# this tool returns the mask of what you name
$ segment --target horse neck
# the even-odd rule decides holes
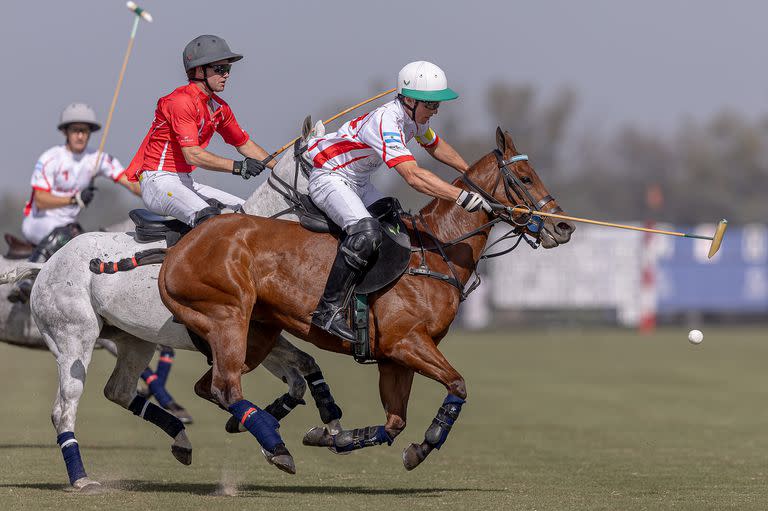
[[[268,217],[285,210],[292,205],[289,201],[268,183],[269,177],[260,184],[247,200],[244,206],[245,212],[252,215]],[[308,180],[300,170],[296,179],[296,173],[295,161],[292,150],[289,150],[278,162],[274,169],[270,171],[270,175],[277,176],[284,182],[292,186],[296,183],[297,191],[304,194],[308,193]],[[288,220],[299,220],[296,216],[292,214],[279,217]],[[278,187],[283,188],[279,183],[275,183]]]
[[[482,210],[474,213],[469,213],[451,201],[434,199],[419,211],[435,238],[441,242],[449,242],[482,227],[490,221],[490,216]],[[491,226],[486,226],[473,236],[445,250],[447,257],[455,266],[461,282],[465,283],[473,272],[486,245]],[[488,155],[471,167],[467,174],[469,178],[484,190],[490,191],[493,186],[493,173],[483,170],[492,164],[492,155]],[[458,177],[452,184],[466,191],[467,185]],[[419,226],[423,233],[423,226]],[[469,252],[465,247],[471,248]]]

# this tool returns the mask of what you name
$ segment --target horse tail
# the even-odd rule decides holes
[[[27,263],[23,263],[19,265],[7,272],[0,274],[0,284],[4,284],[15,283],[28,278],[35,278],[42,268],[44,263],[35,263],[29,262]]]

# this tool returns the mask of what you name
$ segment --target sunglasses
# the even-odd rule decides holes
[[[438,109],[440,105],[440,101],[420,101],[424,106],[426,108],[429,110],[433,110],[433,111]]]
[[[212,65],[207,67],[211,68],[216,74],[222,75],[226,73],[230,73],[232,65],[230,64],[220,64],[218,65]]]

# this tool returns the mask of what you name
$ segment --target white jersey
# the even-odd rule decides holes
[[[414,137],[423,147],[434,147],[438,142],[438,136],[427,124],[417,125],[405,111],[399,100],[393,100],[370,112],[346,123],[336,132],[317,138],[313,138],[308,141],[308,155],[316,169],[337,174],[360,187],[366,186],[371,176],[383,162],[390,168],[402,162],[415,160],[413,156],[406,146]]]
[[[75,222],[80,211],[80,207],[75,204],[52,209],[38,210],[35,204],[34,197],[35,191],[40,190],[48,192],[57,197],[72,197],[89,185],[96,161],[96,151],[88,151],[78,154],[73,154],[64,144],[52,148],[43,153],[38,160],[31,178],[32,194],[25,208],[24,216],[36,218],[48,217],[53,222],[53,217],[61,221],[60,226]],[[102,153],[101,164],[95,175],[110,178],[115,181],[119,180],[125,170],[118,160],[106,153]]]

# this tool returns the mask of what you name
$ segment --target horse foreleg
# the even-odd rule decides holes
[[[160,407],[150,402],[143,396],[137,395],[136,386],[140,375],[150,361],[155,351],[155,345],[141,340],[125,333],[116,340],[118,347],[118,354],[114,370],[104,389],[104,395],[111,401],[129,410],[134,414],[157,426],[173,439],[171,450],[174,457],[183,464],[190,465],[192,461],[192,446],[186,434],[184,424],[177,417]]]
[[[274,345],[281,329],[262,325],[255,325],[249,329],[248,314],[239,314],[225,305],[211,305],[211,309],[220,309],[215,311],[207,310],[205,315],[197,316],[209,324],[199,330],[209,332],[206,338],[212,349],[213,357],[211,392],[221,406],[226,408],[239,423],[257,439],[268,462],[289,473],[295,474],[295,464],[278,431],[279,423],[269,412],[261,409],[243,397],[241,383],[241,375],[258,366],[266,357]],[[225,317],[230,318],[225,325],[218,324],[207,318]]]
[[[398,348],[385,353],[390,359],[400,363],[423,375],[442,383],[449,393],[438,410],[436,415],[426,432],[424,441],[420,444],[413,443],[403,451],[403,462],[406,469],[411,470],[417,467],[429,454],[434,449],[440,449],[445,442],[452,427],[459,415],[467,395],[465,382],[461,376],[451,365],[438,349],[431,338],[426,335],[418,335],[413,341],[405,343],[399,343]]]
[[[384,360],[379,365],[380,378],[379,383],[381,400],[386,412],[387,420],[385,425],[373,426],[348,430],[343,430],[338,433],[333,433],[318,427],[310,429],[305,435],[303,441],[304,445],[327,447],[334,452],[341,454],[368,447],[384,444],[391,445],[395,437],[405,428],[407,404],[413,380],[413,371],[407,368]]]

